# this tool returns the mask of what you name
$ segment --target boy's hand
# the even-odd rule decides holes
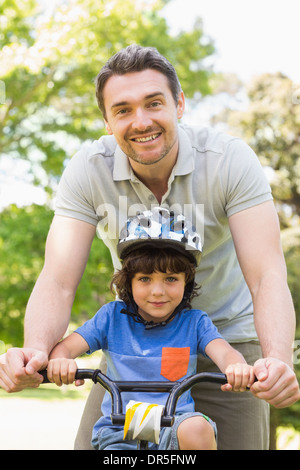
[[[75,376],[77,369],[77,365],[74,359],[59,358],[55,358],[50,360],[47,367],[47,375],[50,382],[54,382],[56,385],[60,386],[63,384],[72,384],[75,380]],[[76,380],[75,384],[76,386],[81,385],[85,382],[81,380]]]
[[[228,383],[222,386],[221,387],[222,391],[244,392],[254,383],[255,379],[254,368],[246,363],[238,363],[230,365],[226,368],[225,375],[226,373]]]

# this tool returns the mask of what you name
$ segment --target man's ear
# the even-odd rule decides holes
[[[177,118],[180,119],[181,119],[184,113],[185,107],[185,99],[184,94],[182,91],[179,96],[177,107]]]
[[[113,133],[107,121],[105,120],[104,119],[106,129],[109,135],[112,135]]]

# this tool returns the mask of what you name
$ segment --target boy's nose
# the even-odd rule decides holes
[[[152,294],[156,296],[159,296],[164,294],[164,287],[163,283],[157,282],[159,283],[154,283],[152,286]]]

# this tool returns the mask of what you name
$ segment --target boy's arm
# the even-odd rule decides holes
[[[253,367],[247,364],[243,356],[228,343],[223,339],[216,339],[209,342],[205,349],[205,352],[210,358],[219,368],[222,372],[226,374],[228,383],[221,387],[222,391],[244,391],[251,386],[255,379]]]
[[[49,356],[49,359],[60,358],[65,358],[74,359],[79,356],[85,353],[90,349],[88,344],[83,337],[79,334],[75,332],[66,337],[53,348]]]

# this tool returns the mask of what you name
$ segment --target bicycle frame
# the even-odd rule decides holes
[[[121,393],[126,391],[135,392],[167,392],[169,393],[161,419],[161,427],[171,427],[174,421],[177,402],[180,396],[186,391],[190,389],[197,384],[203,382],[211,382],[219,384],[227,384],[226,374],[202,372],[188,377],[182,381],[171,382],[149,381],[113,381],[98,369],[78,369],[76,373],[75,379],[91,379],[95,383],[99,383],[103,388],[109,392],[112,400],[112,411],[111,416],[112,424],[117,425],[124,425],[125,421],[125,415],[123,412]],[[138,441],[138,449],[147,449],[148,445],[147,441]],[[38,372],[44,377],[43,383],[49,383],[47,376],[47,370]]]

